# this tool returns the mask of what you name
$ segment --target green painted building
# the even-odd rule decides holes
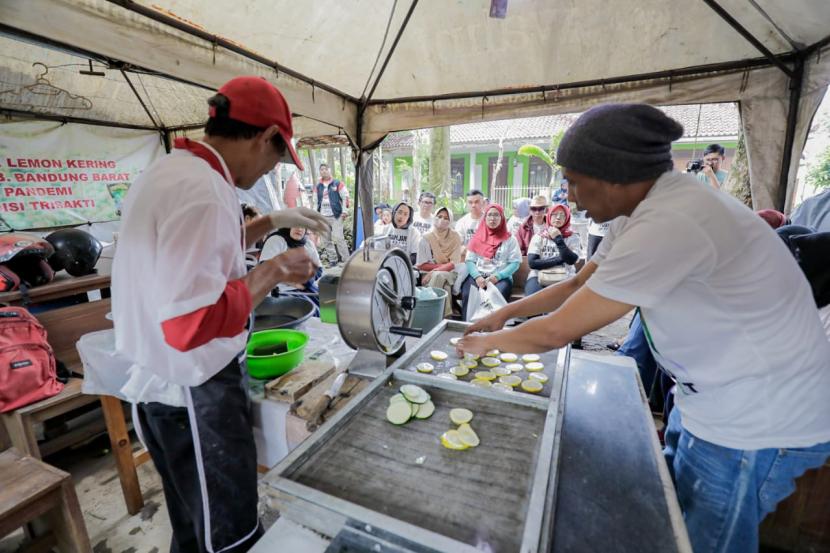
[[[561,115],[468,124],[451,127],[451,154],[452,198],[463,198],[470,189],[479,189],[492,200],[508,207],[516,197],[531,197],[539,193],[549,194],[548,187],[551,176],[551,169],[541,160],[518,155],[517,150],[524,144],[532,143],[548,150],[551,137],[568,128],[578,115]],[[727,171],[738,139],[740,123],[737,107],[733,104],[708,104],[704,105],[675,106],[663,108],[670,116],[684,124],[684,137],[673,145],[673,156],[677,170],[683,170],[689,160],[702,157],[702,151],[710,143],[719,143],[727,149],[725,167]],[[394,202],[403,199],[414,200],[418,192],[413,185],[412,159],[413,137],[411,132],[399,132],[388,136],[382,145],[385,173],[384,185],[376,187],[380,199]],[[499,167],[499,149],[501,143],[501,163]]]

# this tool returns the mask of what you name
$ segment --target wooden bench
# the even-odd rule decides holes
[[[521,299],[525,296],[524,287],[530,271],[527,256],[523,256],[520,266],[513,275],[513,287],[508,301],[517,301]]]
[[[144,505],[136,470],[137,466],[149,459],[148,452],[142,450],[134,454],[121,401],[113,396],[86,395],[81,392],[82,378],[70,378],[62,391],[54,396],[2,415],[2,420],[12,444],[25,454],[38,459],[107,430],[109,437],[128,511],[131,515],[138,513]],[[76,345],[81,336],[89,332],[112,328],[112,322],[105,317],[111,311],[111,299],[100,300],[47,311],[36,316],[47,331],[47,338],[54,351],[56,358],[64,363],[71,372],[83,374],[83,367]],[[35,435],[35,425],[100,400],[104,417],[93,420],[54,439],[39,444]]]
[[[25,456],[13,449],[0,453],[0,538],[42,516],[49,528],[49,533],[34,538],[33,542],[24,551],[49,551],[55,544],[62,553],[87,553],[91,551],[90,542],[72,481],[69,474],[29,456]]]

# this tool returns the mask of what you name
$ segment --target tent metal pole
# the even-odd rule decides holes
[[[430,96],[418,96],[371,100],[366,103],[370,105],[387,105],[405,103],[468,99],[472,98],[517,95],[533,93],[543,93],[553,91],[596,86],[607,86],[651,80],[671,78],[676,79],[693,76],[705,76],[709,74],[726,72],[743,71],[750,69],[770,67],[770,63],[765,57],[752,59],[676,69],[626,76],[558,84],[552,84],[529,87],[496,89],[491,90],[441,94]],[[791,53],[779,58],[788,62],[794,57]]]
[[[796,61],[794,75],[789,81],[790,94],[785,137],[778,191],[775,208],[780,211],[784,211],[789,190],[789,174],[792,161],[792,151],[795,139],[795,135],[800,104],[804,70],[804,57],[799,57]]]
[[[365,107],[371,99],[388,65],[405,30],[417,5],[419,0],[413,0],[409,8],[400,28],[380,69],[372,87],[366,97],[361,101],[361,107],[365,109]]]
[[[730,14],[714,0],[702,0],[728,24],[750,43],[760,52],[774,65],[787,75],[791,79],[795,78],[795,72],[783,63],[742,25]]]
[[[119,70],[125,80],[147,115],[152,123],[156,128],[161,129],[161,125],[155,121],[155,119],[141,96],[140,95],[123,68],[120,68]]]
[[[312,86],[356,103],[359,100],[327,84],[319,82],[305,75],[281,65],[274,61],[252,52],[243,47],[217,35],[207,32],[184,21],[165,14],[155,9],[138,3],[133,0],[106,0],[111,3],[160,23],[204,40],[249,59],[267,66]]]
[[[98,126],[149,131],[158,131],[159,127],[153,127],[145,125],[138,125],[84,118],[46,114],[4,108],[0,108],[0,115],[5,115],[15,117],[30,119],[36,119],[52,121],[63,123],[74,123]]]

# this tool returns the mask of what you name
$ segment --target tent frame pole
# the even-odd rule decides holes
[[[789,193],[789,176],[792,159],[792,152],[794,143],[802,90],[804,70],[804,57],[800,56],[796,59],[794,73],[789,80],[790,93],[785,138],[783,149],[778,191],[775,208],[781,212],[785,210],[787,198]]]
[[[703,0],[712,10],[759,51],[768,60],[791,79],[796,79],[795,71],[787,66],[782,62],[754,36],[730,14],[714,0]]]
[[[68,116],[63,116],[4,108],[0,108],[0,115],[30,119],[35,119],[59,122],[64,124],[71,123],[83,124],[87,125],[149,131],[158,131],[160,128],[143,125],[139,125],[101,120]]]
[[[156,121],[148,107],[140,95],[130,79],[127,74],[123,67],[118,69],[142,107],[155,128],[163,131],[163,126],[156,122]]]

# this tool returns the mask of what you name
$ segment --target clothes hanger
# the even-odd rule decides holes
[[[34,62],[32,67],[41,66],[44,70],[36,76],[35,82],[25,86],[0,91],[0,107],[19,109],[27,107],[29,111],[46,108],[62,110],[89,110],[93,107],[92,101],[83,96],[73,94],[62,88],[53,85],[46,77],[49,70],[48,66],[40,62]]]

